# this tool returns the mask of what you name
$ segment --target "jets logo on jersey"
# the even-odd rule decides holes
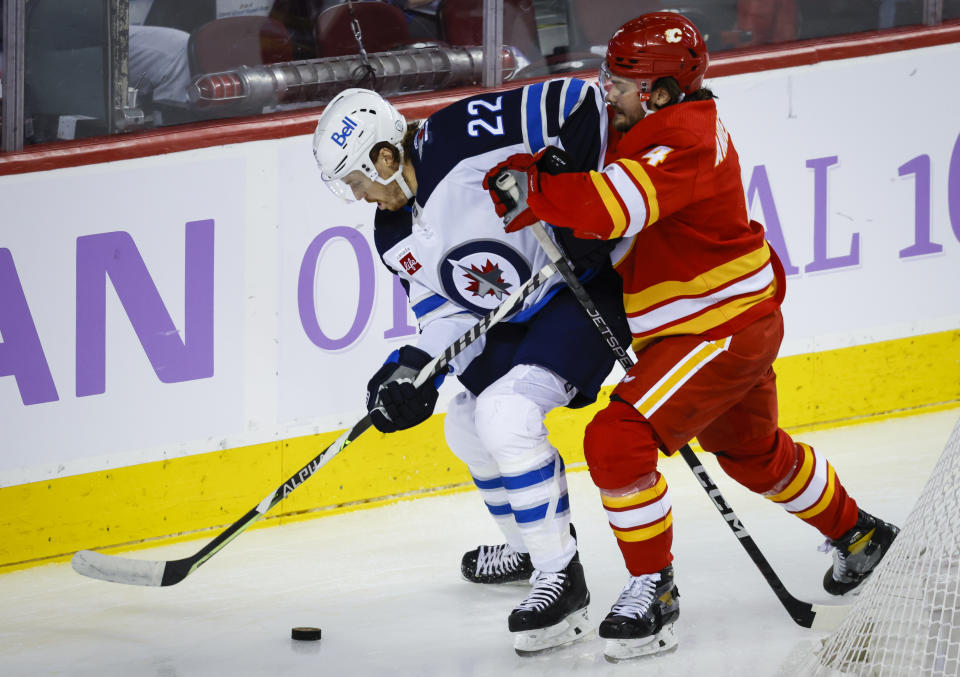
[[[468,268],[458,261],[454,264],[464,272],[467,279],[471,280],[464,291],[470,292],[479,297],[490,295],[496,296],[498,300],[502,300],[504,296],[508,294],[508,290],[512,285],[504,280],[500,268],[488,259],[486,263],[478,269],[474,263]]]
[[[531,276],[530,264],[513,248],[502,242],[496,241],[478,240],[454,247],[443,258],[440,267],[440,282],[447,296],[461,306],[479,314],[485,314],[499,304]]]

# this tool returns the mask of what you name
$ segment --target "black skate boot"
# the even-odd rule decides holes
[[[516,551],[508,544],[492,546],[481,546],[464,554],[461,564],[461,569],[464,579],[470,582],[484,584],[527,583],[534,570],[529,554]]]
[[[530,655],[586,637],[591,626],[586,614],[590,599],[579,558],[577,553],[564,570],[554,573],[535,571],[531,579],[533,589],[525,600],[512,611],[508,619],[508,628],[514,635],[514,648],[519,655]]]
[[[528,553],[520,553],[507,544],[492,546],[481,545],[474,549],[465,553],[460,564],[463,578],[469,582],[485,584],[497,584],[516,583],[529,584],[534,568]],[[570,527],[571,536],[576,540],[576,530],[571,522]]]
[[[860,509],[858,516],[858,520],[855,526],[838,539],[826,541],[821,549],[828,552],[833,549],[834,564],[825,574],[823,581],[824,590],[833,595],[842,595],[853,590],[866,580],[885,555],[899,531],[899,527],[883,522]]]
[[[605,658],[612,663],[631,658],[667,653],[675,650],[678,642],[673,626],[679,615],[679,592],[673,581],[673,566],[669,565],[658,573],[631,577],[610,612],[599,627],[599,636],[607,640],[604,650]]]

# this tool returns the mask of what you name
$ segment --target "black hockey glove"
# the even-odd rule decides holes
[[[587,269],[599,269],[613,265],[609,255],[620,239],[607,240],[587,239],[577,238],[569,228],[554,227],[556,238],[564,252],[574,265],[574,270],[578,277],[584,274]]]
[[[388,433],[413,427],[424,421],[432,415],[438,396],[438,388],[445,375],[429,380],[419,388],[414,387],[413,382],[420,370],[432,360],[430,355],[416,347],[405,345],[390,355],[385,363],[373,376],[368,383],[366,405],[373,425],[381,432]]]

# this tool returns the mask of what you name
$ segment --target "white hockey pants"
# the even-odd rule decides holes
[[[576,544],[569,531],[570,511],[563,462],[557,451],[549,442],[543,420],[548,411],[569,403],[576,391],[567,389],[566,382],[547,369],[532,365],[517,365],[476,397],[465,391],[456,396],[450,404],[445,421],[446,440],[453,453],[466,463],[485,503],[510,545],[518,551],[529,552],[534,568],[554,573],[565,568],[576,552]]]

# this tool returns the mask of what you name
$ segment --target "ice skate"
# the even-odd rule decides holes
[[[828,594],[843,595],[855,589],[868,578],[887,552],[899,531],[899,527],[883,522],[860,509],[856,525],[837,540],[827,540],[820,549],[824,551],[833,551],[833,566],[824,574],[823,585]]]
[[[481,545],[477,548],[464,554],[461,564],[461,571],[464,579],[470,582],[484,584],[527,583],[534,571],[529,554],[516,551],[508,543],[494,546]]]
[[[592,628],[587,616],[587,609],[590,599],[579,558],[576,554],[564,570],[554,573],[535,571],[531,579],[533,589],[525,600],[512,611],[508,619],[509,630],[514,634],[514,648],[519,655],[531,655],[584,638]]]
[[[673,567],[669,565],[658,573],[631,577],[610,612],[599,627],[599,636],[607,640],[604,649],[605,658],[611,662],[672,652],[677,648],[678,641],[674,629],[674,623],[679,615],[679,593],[673,582]]]

